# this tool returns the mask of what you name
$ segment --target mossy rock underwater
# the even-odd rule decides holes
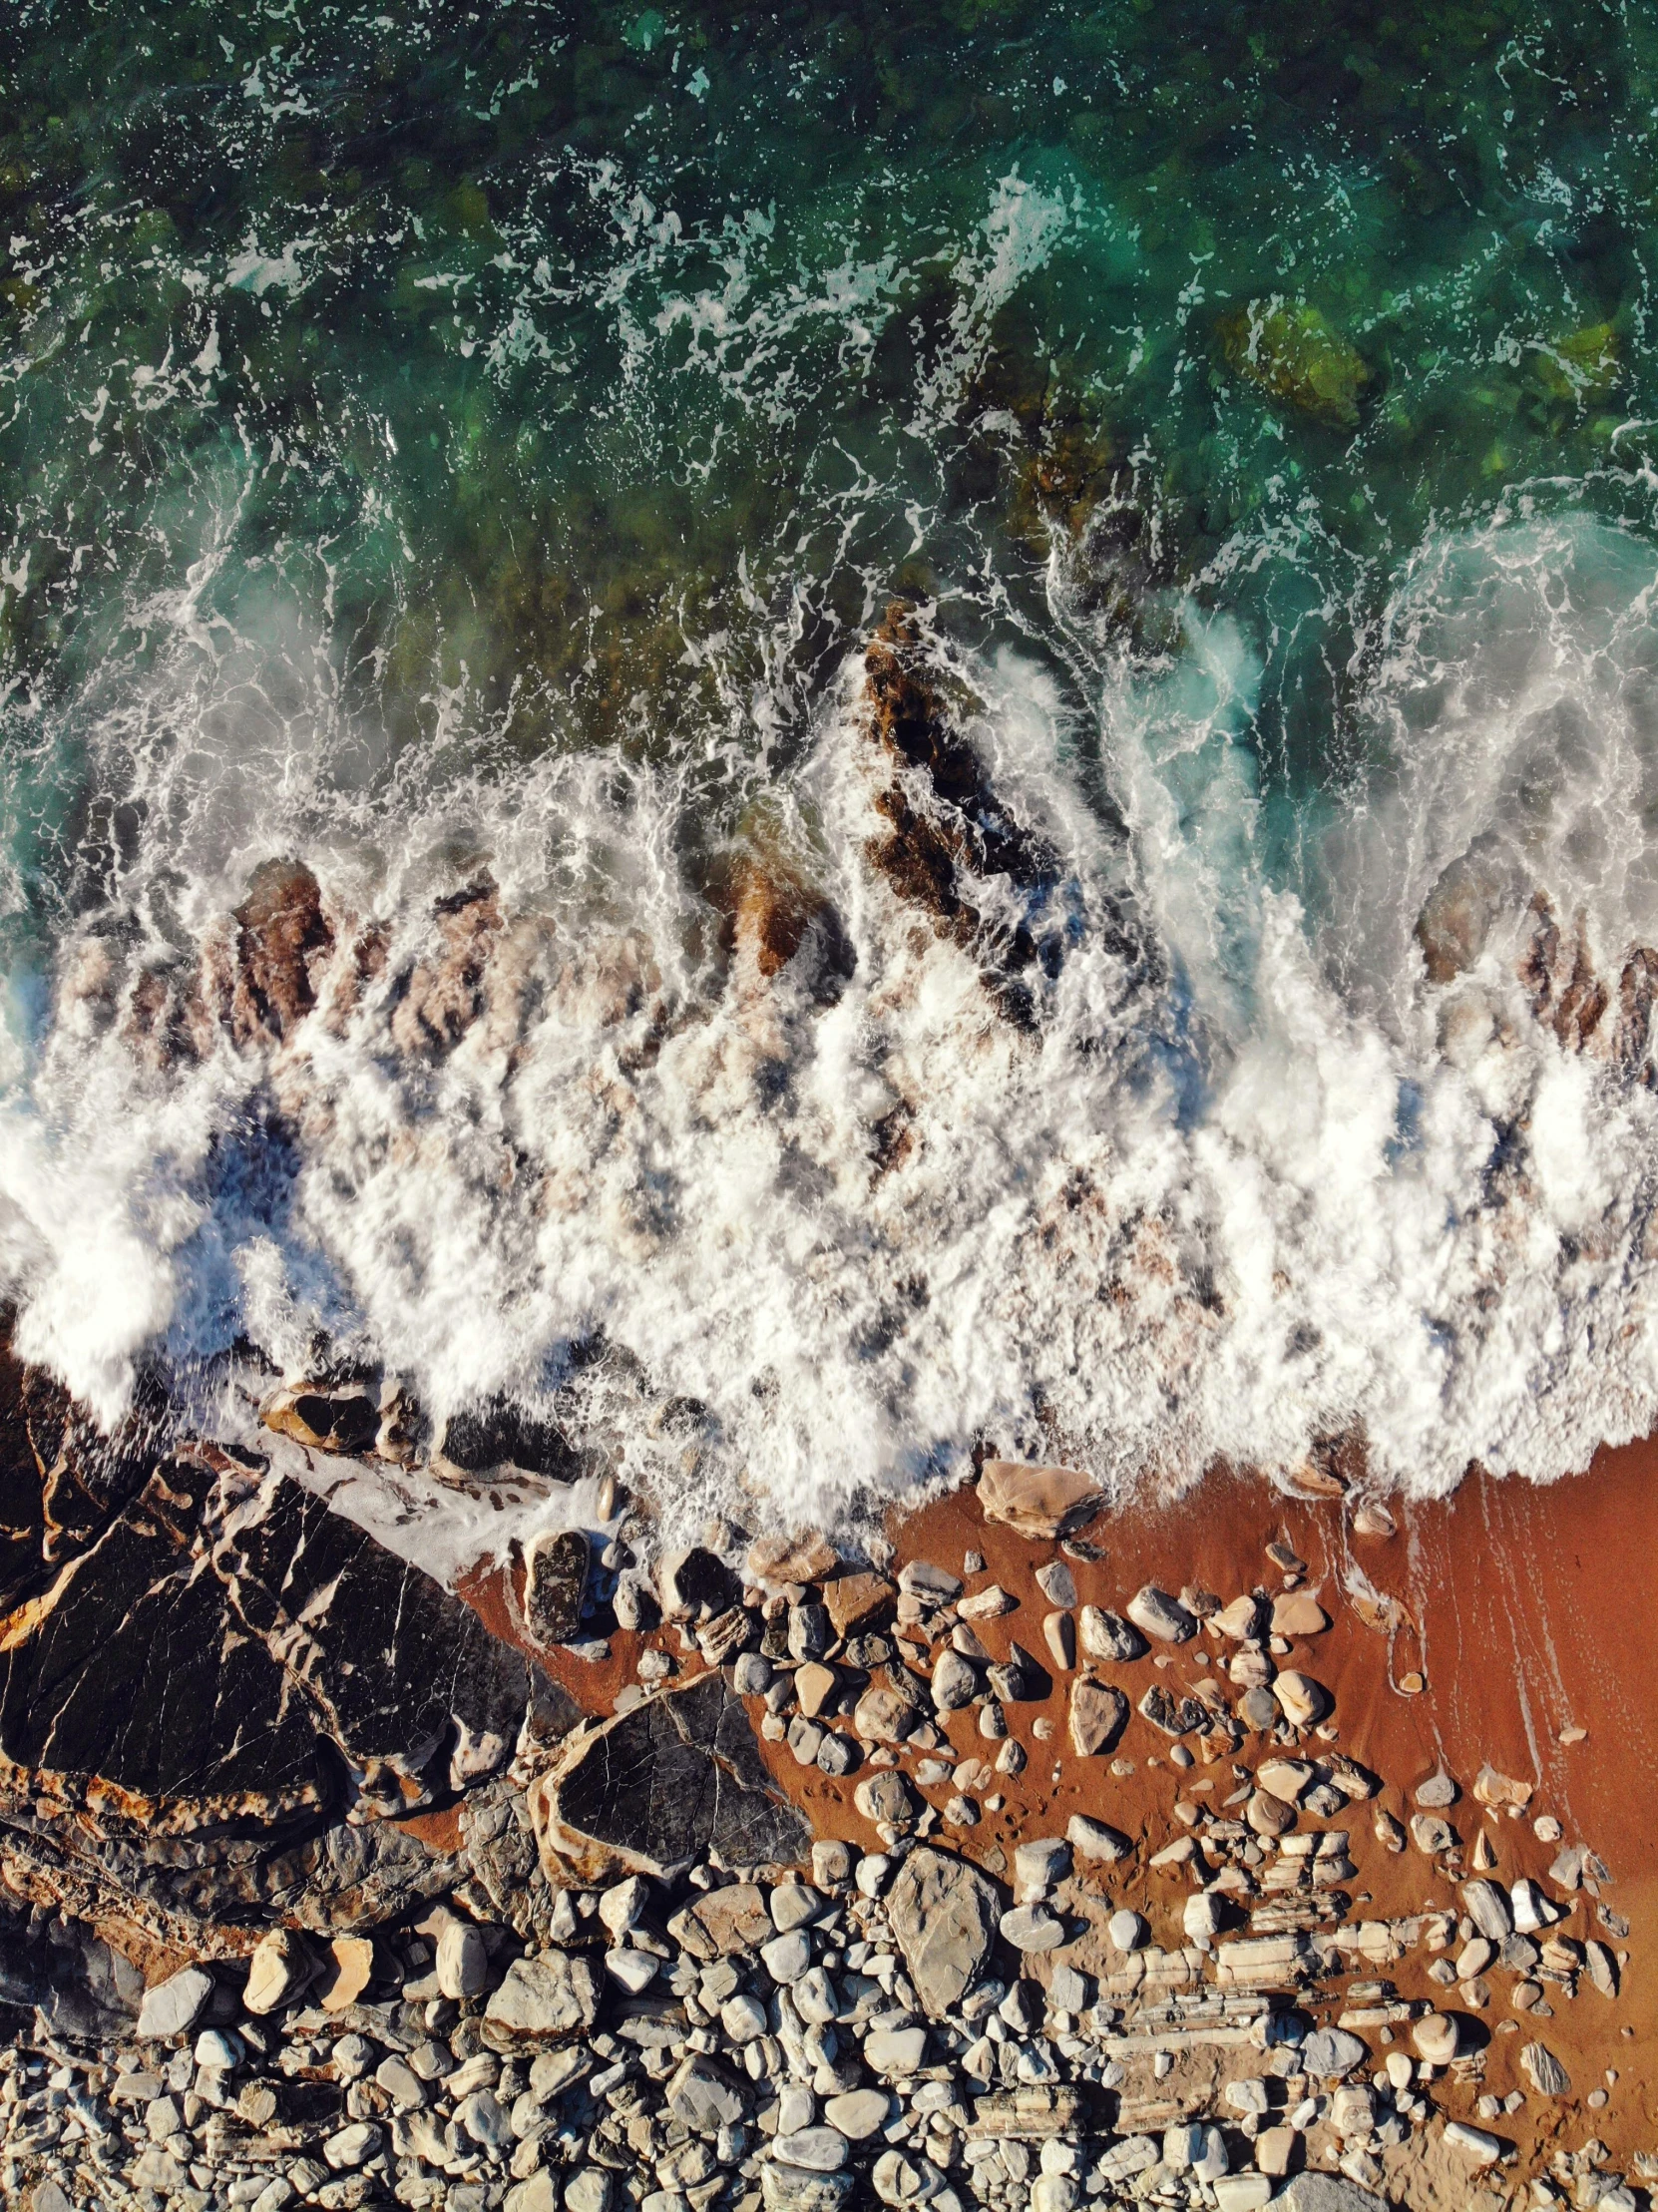
[[[1360,395],[1372,375],[1360,354],[1327,320],[1317,306],[1274,298],[1249,302],[1223,315],[1216,326],[1224,357],[1233,372],[1274,399],[1336,429],[1358,428]]]

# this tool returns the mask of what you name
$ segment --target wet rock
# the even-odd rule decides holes
[[[824,1585],[823,1600],[836,1638],[844,1638],[868,1629],[890,1616],[896,1596],[896,1586],[885,1576],[870,1571],[838,1576]]]
[[[544,1858],[588,1871],[637,1871],[664,1879],[714,1855],[725,1865],[789,1864],[804,1858],[812,1841],[806,1820],[780,1793],[765,1770],[742,1702],[717,1672],[669,1687],[632,1710],[570,1737],[553,1767],[531,1791],[531,1810]]]
[[[973,1702],[979,1691],[979,1672],[973,1662],[953,1649],[946,1649],[935,1663],[932,1678],[932,1696],[936,1711],[945,1714],[965,1708]]]
[[[1083,1605],[1078,1618],[1079,1639],[1083,1652],[1090,1656],[1118,1663],[1126,1663],[1142,1657],[1149,1648],[1145,1638],[1135,1626],[1115,1613],[1093,1605]]]
[[[886,1897],[888,1917],[923,2008],[936,2019],[954,2008],[978,1979],[993,1942],[1001,1909],[1001,1897],[989,1878],[964,1861],[922,1845],[903,1861]]]
[[[1271,1612],[1271,1633],[1288,1638],[1303,1638],[1320,1634],[1330,1626],[1330,1617],[1312,1593],[1303,1590],[1286,1593],[1274,1599]]]
[[[804,1586],[825,1581],[839,1572],[839,1555],[821,1532],[810,1531],[790,1537],[767,1537],[756,1540],[750,1548],[746,1562],[748,1575],[753,1581],[780,1586],[791,1585]]]
[[[1142,1696],[1137,1709],[1150,1724],[1164,1734],[1173,1738],[1204,1729],[1210,1717],[1205,1706],[1194,1698],[1176,1698],[1158,1681],[1152,1684]]]
[[[584,1463],[559,1424],[549,1416],[506,1395],[500,1393],[474,1402],[451,1414],[444,1427],[441,1456],[466,1473],[483,1476],[509,1466],[567,1484],[584,1473]]]
[[[323,913],[318,882],[305,865],[292,859],[267,861],[254,872],[244,901],[236,910],[230,1024],[237,1045],[277,1045],[289,1038],[316,1004],[318,982],[334,950],[334,934]]]
[[[1072,1684],[1068,1704],[1068,1726],[1071,1745],[1078,1757],[1098,1756],[1111,1749],[1120,1738],[1128,1718],[1128,1702],[1122,1691],[1083,1675]]]
[[[1178,1643],[1188,1640],[1196,1631],[1197,1621],[1179,1601],[1153,1584],[1147,1584],[1138,1591],[1126,1606],[1127,1618],[1147,1636],[1157,1641]]]
[[[326,1384],[302,1383],[277,1390],[261,1407],[260,1419],[268,1429],[293,1439],[307,1449],[331,1454],[362,1455],[374,1449],[381,1421],[377,1396],[361,1385],[335,1387]]]
[[[399,1050],[413,1058],[435,1061],[455,1049],[484,1012],[486,971],[504,922],[495,886],[487,876],[435,903],[433,939],[428,956],[394,981],[390,1033]]]
[[[590,1562],[588,1538],[579,1530],[566,1530],[537,1537],[527,1550],[524,1607],[525,1623],[532,1638],[545,1647],[567,1642],[579,1633]]]
[[[1075,1581],[1069,1565],[1061,1558],[1047,1562],[1036,1570],[1035,1577],[1038,1587],[1051,1605],[1063,1609],[1073,1608],[1077,1601]]]
[[[1509,1898],[1499,1884],[1486,1880],[1475,1880],[1462,1884],[1460,1893],[1463,1908],[1479,1934],[1500,1946],[1513,1933],[1514,1921]]]
[[[1359,353],[1328,322],[1316,305],[1273,296],[1224,313],[1216,324],[1223,355],[1232,372],[1271,398],[1333,429],[1350,431],[1359,427],[1359,401],[1371,375]]]
[[[658,1567],[658,1588],[664,1617],[694,1623],[710,1620],[728,1610],[741,1596],[734,1576],[715,1553],[702,1547],[692,1547],[666,1555]]]
[[[1082,1527],[1096,1515],[1104,1502],[1104,1492],[1082,1471],[1060,1467],[1033,1466],[1002,1460],[990,1460],[981,1469],[977,1496],[986,1519],[1008,1525],[1035,1541],[1056,1541]]]

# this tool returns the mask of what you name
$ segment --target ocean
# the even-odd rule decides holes
[[[1651,330],[1658,19],[1641,7],[984,0],[878,9],[15,2],[0,33],[0,1265],[16,1343],[113,1423],[146,1394],[243,1439],[275,1382],[348,1373],[400,1390],[429,1440],[516,1406],[678,1520],[854,1524],[965,1471],[976,1448],[1084,1463],[1119,1497],[1229,1464],[1443,1494],[1473,1464],[1547,1481],[1658,1422],[1658,378]]]

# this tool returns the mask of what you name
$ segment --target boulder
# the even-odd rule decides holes
[[[923,1845],[903,1861],[887,1895],[888,1917],[922,2007],[935,2018],[953,2009],[977,1981],[994,1940],[1002,1902],[994,1882],[965,1861]]]
[[[1306,2038],[1301,2047],[1301,2062],[1303,2070],[1312,2077],[1326,2081],[1338,2079],[1349,2073],[1369,2056],[1368,2047],[1361,2038],[1344,2029],[1326,2027],[1317,2030]]]
[[[1082,1527],[1098,1513],[1105,1501],[1104,1491],[1084,1472],[1063,1467],[1027,1465],[1003,1460],[989,1460],[981,1470],[977,1496],[986,1519],[1011,1526],[1030,1539],[1052,1542]]]
[[[813,1530],[787,1537],[773,1536],[758,1538],[751,1546],[745,1563],[750,1580],[776,1586],[817,1584],[836,1574],[841,1562],[834,1548],[820,1531]]]
[[[941,1715],[964,1708],[972,1703],[979,1692],[980,1678],[978,1670],[970,1659],[948,1647],[939,1657],[934,1666],[931,1683],[934,1706]]]
[[[668,1881],[713,1856],[726,1865],[793,1864],[807,1857],[811,1841],[809,1825],[778,1789],[765,1769],[742,1701],[716,1671],[669,1686],[637,1706],[568,1738],[555,1762],[530,1791],[530,1810],[550,1880],[562,1881],[567,1866],[589,1879],[634,1871]]]
[[[440,1994],[452,2000],[461,2001],[479,1994],[484,1988],[488,1972],[488,1956],[481,1930],[469,1923],[453,1921],[442,1931],[437,1945],[435,1973]]]
[[[842,1638],[872,1627],[890,1613],[896,1598],[895,1585],[883,1575],[871,1572],[858,1572],[838,1576],[824,1585],[823,1600],[836,1638]]]

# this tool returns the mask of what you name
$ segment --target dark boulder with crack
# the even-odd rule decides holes
[[[579,1632],[590,1564],[590,1547],[587,1537],[579,1530],[567,1530],[538,1537],[529,1548],[526,1563],[524,1610],[525,1625],[532,1639],[544,1647],[571,1640]]]
[[[811,1847],[811,1827],[766,1773],[743,1703],[718,1672],[709,1672],[570,1737],[560,1757],[530,1792],[531,1811],[549,1880],[596,1879],[615,1870],[670,1879],[703,1859],[728,1867],[797,1863]]]

